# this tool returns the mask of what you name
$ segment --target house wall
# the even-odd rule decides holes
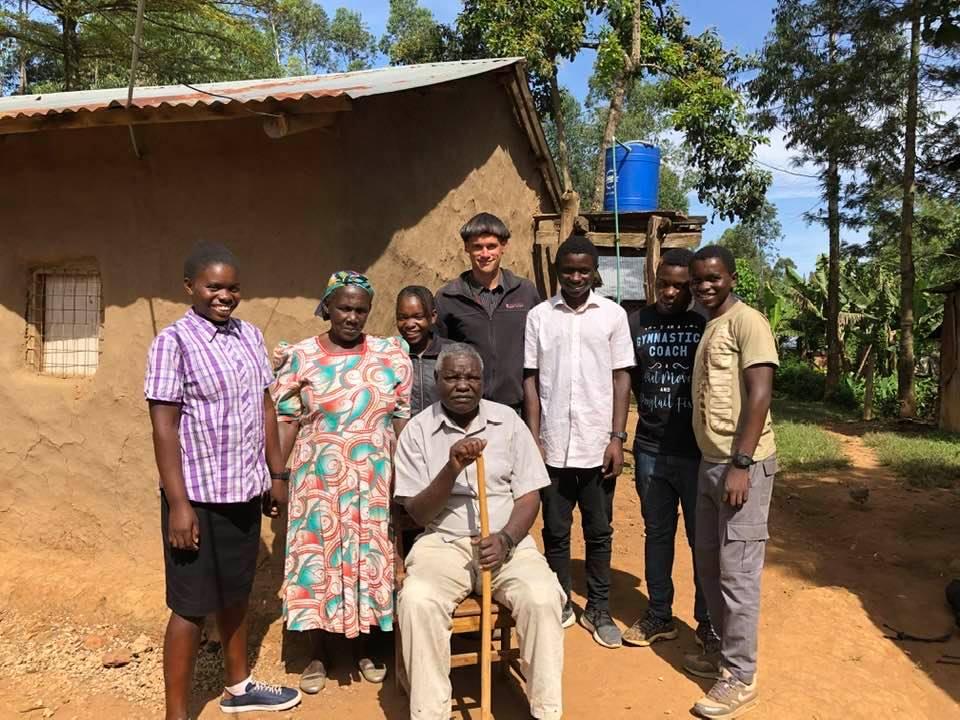
[[[243,299],[236,316],[261,326],[270,347],[282,338],[293,342],[326,328],[312,313],[330,272],[348,267],[369,273],[377,293],[368,331],[393,334],[394,295],[405,284],[422,284],[434,289],[467,266],[457,228],[474,213],[486,210],[500,215],[514,232],[505,264],[530,277],[534,213],[552,211],[528,141],[514,117],[512,103],[494,76],[483,76],[448,86],[363,99],[338,117],[335,129],[270,140],[258,119],[144,126],[136,130],[144,158],[135,160],[126,128],[75,130],[0,137],[0,366],[0,568],[0,603],[24,592],[45,592],[43,566],[53,552],[60,564],[76,566],[76,603],[101,602],[129,610],[146,597],[151,608],[162,587],[156,472],[142,387],[146,352],[157,331],[180,317],[187,307],[181,279],[183,259],[197,239],[224,241],[240,257]],[[24,361],[25,309],[31,267],[68,261],[95,262],[102,277],[104,319],[101,364],[92,378],[60,379],[35,374]],[[130,571],[107,595],[81,593],[86,578]]]

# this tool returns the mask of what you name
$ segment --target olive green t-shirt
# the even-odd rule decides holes
[[[761,364],[779,365],[776,344],[767,319],[759,312],[740,300],[720,317],[708,321],[695,358],[692,383],[694,408],[693,419],[694,432],[705,461],[717,463],[729,462],[732,457],[743,419],[741,415],[742,400],[747,397],[744,369]],[[775,454],[775,442],[769,411],[753,458],[760,460]]]

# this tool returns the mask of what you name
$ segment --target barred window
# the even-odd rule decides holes
[[[101,333],[103,323],[100,276],[96,269],[64,267],[34,269],[28,300],[26,358],[28,364],[40,373],[63,377],[94,375],[99,364]]]

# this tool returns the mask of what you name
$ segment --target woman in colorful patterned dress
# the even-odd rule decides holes
[[[388,534],[392,453],[397,436],[409,417],[412,366],[400,339],[369,336],[363,333],[374,292],[366,276],[346,270],[332,275],[316,314],[331,322],[328,332],[276,350],[277,376],[271,389],[280,423],[281,449],[291,469],[283,607],[288,629],[311,632],[313,656],[301,679],[301,688],[308,693],[320,692],[326,680],[324,634],[331,633],[357,639],[354,648],[361,674],[370,682],[383,682],[387,668],[373,663],[365,651],[364,637],[374,626],[385,632],[393,628],[393,547]]]

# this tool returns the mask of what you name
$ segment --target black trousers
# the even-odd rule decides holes
[[[541,490],[544,528],[542,533],[546,560],[556,575],[569,600],[571,592],[570,553],[570,538],[574,507],[579,505],[586,550],[587,608],[608,609],[609,599],[613,505],[616,479],[603,479],[602,468],[556,468],[547,466],[551,484]]]

